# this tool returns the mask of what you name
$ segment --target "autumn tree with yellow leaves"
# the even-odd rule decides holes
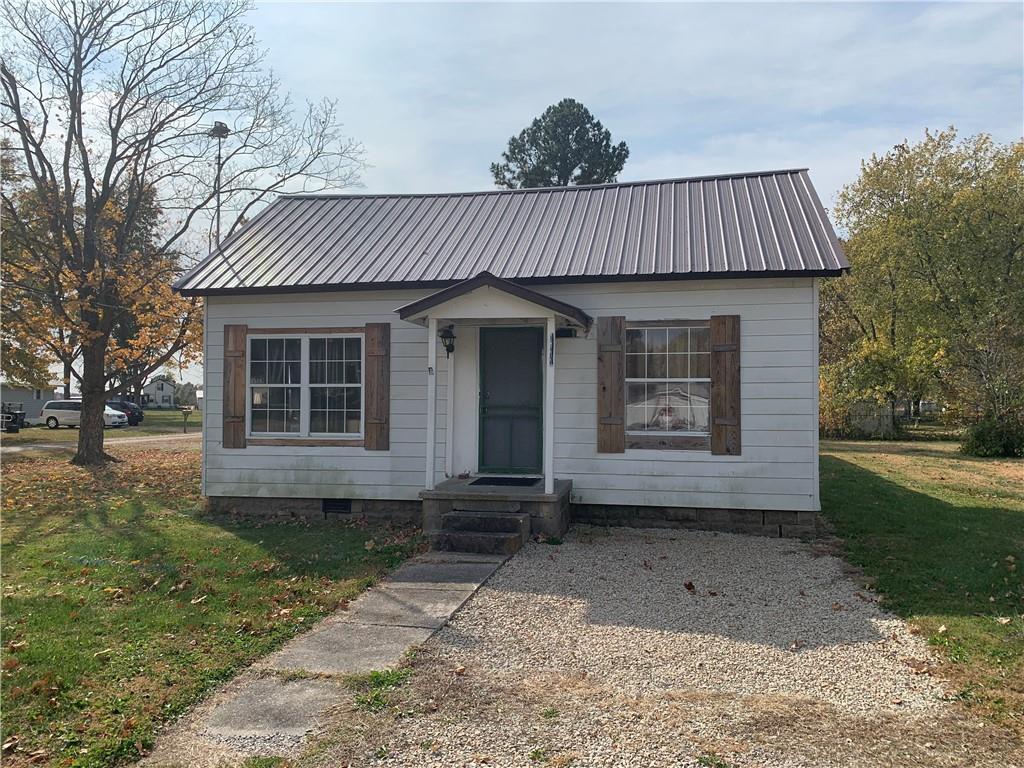
[[[0,202],[4,221],[4,341],[25,363],[24,375],[34,375],[60,357],[52,338],[63,338],[78,355],[73,370],[84,398],[75,464],[103,464],[103,405],[111,387],[127,387],[171,360],[187,359],[198,347],[200,306],[173,293],[171,285],[188,250],[194,255],[197,231],[212,227],[214,203],[220,198],[229,234],[253,208],[291,185],[312,191],[354,184],[361,166],[361,147],[341,134],[335,102],[310,103],[298,113],[274,76],[263,70],[264,53],[245,18],[252,4],[243,0],[0,0],[0,22],[8,31],[0,65],[0,123],[8,132],[23,170],[21,183],[5,184]],[[230,127],[222,148],[209,129],[214,119]],[[7,337],[7,319],[19,317]]]

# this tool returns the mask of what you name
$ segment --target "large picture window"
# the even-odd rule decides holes
[[[363,338],[360,333],[328,336],[251,336],[248,340],[248,434],[354,438],[363,436]]]
[[[626,434],[643,435],[648,434],[709,435],[710,373],[710,330],[707,322],[681,322],[677,324],[630,324],[625,331]]]

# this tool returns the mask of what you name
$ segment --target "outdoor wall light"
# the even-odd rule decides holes
[[[454,352],[456,338],[453,332],[453,325],[448,325],[439,331],[439,338],[446,352],[446,358],[450,357],[450,354]]]

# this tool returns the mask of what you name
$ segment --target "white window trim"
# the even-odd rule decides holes
[[[709,427],[707,431],[687,431],[675,430],[671,431],[659,430],[626,430],[625,435],[630,436],[665,436],[710,437],[710,411],[711,405],[709,400],[707,408],[709,415]],[[660,384],[683,383],[707,383],[710,391],[711,380],[710,376],[706,378],[623,378],[627,389],[629,383],[653,383]],[[682,325],[676,326],[656,325],[644,326],[642,321],[638,321],[628,330],[653,329],[692,329],[694,325]],[[708,353],[688,353],[686,354],[710,354],[710,348]],[[696,327],[710,327],[706,325]]]
[[[365,363],[366,349],[365,333],[318,333],[304,334],[286,333],[276,334],[272,333],[248,334],[246,338],[246,436],[253,439],[268,438],[322,439],[326,441],[342,439],[363,439],[365,434],[365,415],[366,393],[365,385],[366,367]],[[357,338],[361,339],[360,350],[360,431],[356,433],[346,433],[310,432],[311,400],[311,385],[309,379],[309,341],[315,338]],[[251,390],[255,387],[294,387],[294,384],[278,385],[252,385],[250,372],[251,354],[250,341],[255,339],[298,339],[300,343],[300,401],[299,411],[300,419],[300,427],[298,432],[253,432],[251,427],[252,405]]]

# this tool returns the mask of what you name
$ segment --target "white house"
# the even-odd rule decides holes
[[[512,516],[538,533],[560,535],[570,520],[725,529],[780,535],[809,533],[819,510],[817,421],[818,281],[849,269],[838,240],[804,169],[749,174],[579,187],[430,195],[292,195],[279,198],[175,284],[180,293],[206,297],[203,492],[216,503],[240,509],[319,515],[340,511],[422,511],[423,524],[439,546],[475,548],[483,536],[524,530],[486,516]]]
[[[176,392],[178,385],[171,377],[163,374],[154,377],[142,387],[142,405],[149,408],[174,408],[176,404]]]

